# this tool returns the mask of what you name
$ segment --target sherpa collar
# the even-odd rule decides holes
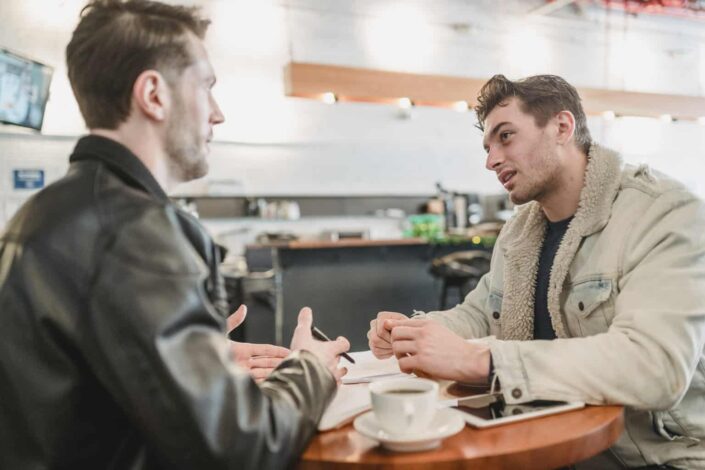
[[[583,186],[577,211],[569,225],[556,254],[550,275],[548,294],[548,308],[557,337],[564,338],[568,336],[561,314],[560,295],[571,264],[583,238],[601,230],[608,223],[613,202],[619,189],[622,160],[616,152],[594,144],[590,148]],[[524,205],[507,224],[500,238],[505,246],[504,290],[501,323],[502,340],[533,340],[534,298],[539,258],[546,228],[546,218],[538,203],[533,201]]]

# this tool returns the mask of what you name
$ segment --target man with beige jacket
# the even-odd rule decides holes
[[[440,378],[464,381],[498,378],[505,401],[510,404],[539,399],[574,400],[594,404],[625,404],[625,432],[611,450],[581,464],[577,468],[705,468],[705,204],[679,183],[644,166],[625,165],[617,154],[592,142],[577,90],[559,77],[544,75],[513,82],[498,74],[482,87],[477,108],[478,126],[483,132],[488,169],[495,172],[519,210],[503,229],[495,246],[490,271],[463,303],[450,310],[417,315],[412,320],[397,312],[380,312],[368,334],[371,349],[377,357],[398,356],[401,370],[422,372]]]

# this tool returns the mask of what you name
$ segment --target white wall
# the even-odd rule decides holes
[[[397,110],[389,106],[344,103],[331,105],[283,96],[282,66],[293,60],[416,72],[485,77],[501,72],[513,78],[535,73],[557,73],[579,86],[700,95],[705,95],[705,38],[702,22],[660,17],[632,17],[584,6],[582,15],[575,15],[569,7],[550,17],[529,17],[524,12],[544,1],[384,0],[198,0],[214,21],[206,41],[219,78],[215,91],[228,120],[216,130],[211,176],[181,189],[179,193],[261,194],[430,194],[437,180],[454,189],[491,193],[503,191],[492,175],[484,170],[484,157],[472,113],[426,108],[414,109],[412,119],[399,119]],[[44,135],[76,136],[85,132],[64,73],[63,52],[82,0],[4,0],[0,2],[0,45],[56,67],[44,128]],[[621,150],[629,161],[644,161],[683,180],[705,197],[705,187],[699,181],[704,173],[705,127],[694,123],[662,123],[656,120],[630,119],[604,120],[598,116],[589,120],[594,137]],[[49,176],[57,175],[71,146],[66,140],[0,137],[0,164],[5,217],[25,194],[7,187],[9,170],[19,164],[45,165]]]

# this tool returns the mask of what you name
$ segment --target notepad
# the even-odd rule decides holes
[[[373,381],[397,377],[411,376],[401,372],[395,357],[381,360],[374,357],[371,351],[349,353],[355,360],[356,364],[342,363],[348,369],[348,373],[341,379],[343,384],[339,387],[336,395],[326,410],[318,426],[319,431],[326,431],[343,425],[350,421],[359,414],[370,409],[371,405],[368,384]]]
[[[325,431],[339,427],[349,422],[357,415],[370,409],[371,407],[371,401],[367,383],[340,385],[336,395],[324,413],[318,425],[318,431]]]
[[[367,383],[383,377],[402,376],[408,375],[401,372],[397,360],[394,356],[386,359],[379,359],[375,358],[371,351],[365,351],[350,353],[357,363],[354,364],[345,364],[348,370],[347,374],[342,379],[343,384]]]
[[[339,386],[336,395],[326,410],[318,426],[318,431],[325,431],[339,427],[349,422],[359,414],[371,409],[371,402],[368,386],[370,382],[402,377],[413,377],[413,375],[401,373],[395,357],[382,360],[375,358],[371,351],[349,353],[355,360],[357,364],[345,364],[349,371],[343,379],[343,385]],[[439,381],[439,390],[438,405],[442,407],[456,406],[460,398],[487,393],[481,386],[459,384],[454,382],[446,381]]]

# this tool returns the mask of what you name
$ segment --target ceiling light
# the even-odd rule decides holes
[[[698,124],[703,125],[705,125],[705,116],[700,116],[702,117],[698,117],[697,120]]]
[[[663,114],[659,116],[659,119],[663,122],[669,123],[673,121],[673,117],[669,114]]]
[[[329,104],[333,104],[337,102],[337,97],[334,93],[330,92],[326,92],[322,94],[321,98],[324,103]]]
[[[403,109],[410,109],[413,105],[413,103],[411,99],[407,97],[403,97],[398,100],[398,106]]]
[[[469,110],[469,104],[467,101],[461,100],[462,101],[458,101],[454,102],[452,106],[456,111],[461,112],[465,112]]]
[[[602,113],[602,117],[606,120],[610,121],[615,119],[616,115],[614,111],[610,110],[609,110]]]

